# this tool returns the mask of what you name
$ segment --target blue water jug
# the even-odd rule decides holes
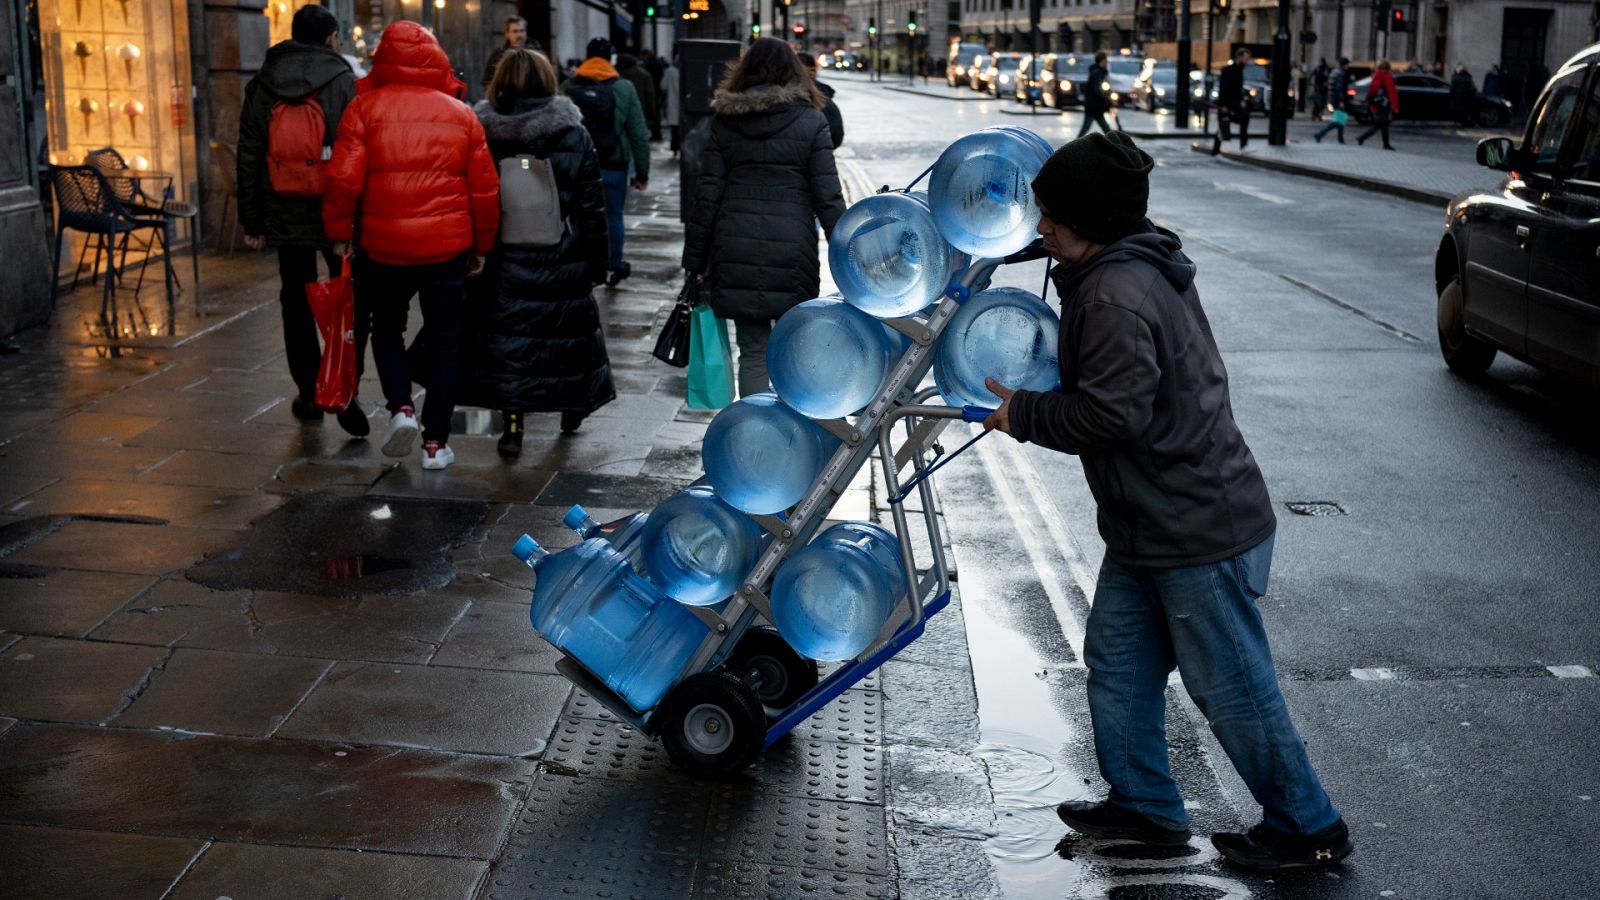
[[[892,614],[896,603],[905,594],[907,584],[898,543],[890,532],[872,523],[851,522],[829,527],[780,566],[773,581],[771,599],[774,624],[787,642],[801,655],[818,660],[850,660],[871,645]]]
[[[702,446],[703,469],[717,496],[738,509],[753,514],[777,514],[802,499],[841,441],[770,393],[766,392],[744,397],[719,412],[706,431]]]
[[[698,606],[711,606],[729,597],[755,564],[762,545],[763,532],[753,520],[720,499],[710,487],[701,485],[687,488],[664,501],[651,513],[640,540],[645,573],[660,590],[682,603]]]
[[[1037,295],[1017,288],[996,288],[979,293],[961,305],[945,327],[935,351],[933,370],[936,384],[948,405],[997,407],[1002,401],[985,386],[984,377],[991,377],[1005,387],[1046,392],[1059,384],[1058,339],[1060,323],[1058,314]]]
[[[784,313],[774,328],[768,343],[767,360],[772,389],[784,403],[806,416],[818,419],[833,419],[859,412],[877,394],[889,369],[894,345],[888,335],[894,331],[855,307],[837,299],[819,299],[803,302]]]
[[[606,541],[595,537],[552,555],[526,534],[513,546],[513,554],[537,572],[530,613],[533,627],[556,647],[571,656],[639,713],[652,709],[688,666],[690,659],[709,630],[684,607],[667,597],[634,571],[630,563]]]
[[[637,567],[640,561],[639,538],[648,519],[647,513],[636,513],[608,523],[599,523],[580,505],[573,505],[561,520],[582,538],[602,538],[606,540],[632,563]]]
[[[848,302],[874,316],[885,318],[909,316],[941,297],[952,275],[955,254],[937,229],[924,192],[874,194],[855,203],[840,218],[829,238],[828,260],[830,272]]]
[[[956,140],[940,155],[930,175],[929,199],[932,215],[941,235],[956,249],[980,257],[1000,257],[1021,250],[1034,239],[1040,213],[1035,204],[1031,184],[1051,152],[1048,143],[1025,129],[1003,126],[981,130]]]

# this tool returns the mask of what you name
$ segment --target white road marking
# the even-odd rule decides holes
[[[1594,677],[1594,672],[1586,666],[1580,665],[1553,665],[1545,667],[1557,678],[1585,678]]]
[[[1395,680],[1396,676],[1392,669],[1380,667],[1372,668],[1354,668],[1350,670],[1351,677],[1357,680],[1370,681],[1378,681]]]
[[[1253,186],[1228,182],[1214,181],[1214,187],[1218,190],[1226,190],[1235,191],[1260,200],[1278,205],[1294,205],[1296,201]]]

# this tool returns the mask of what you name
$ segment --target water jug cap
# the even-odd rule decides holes
[[[513,555],[522,562],[526,563],[544,556],[548,553],[529,535],[523,534],[515,543],[512,549]]]
[[[575,504],[567,511],[562,520],[565,525],[573,530],[581,532],[586,523],[591,519],[586,510],[580,505]]]

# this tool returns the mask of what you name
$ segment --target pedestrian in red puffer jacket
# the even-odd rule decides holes
[[[1398,114],[1399,96],[1389,60],[1380,60],[1371,78],[1365,100],[1373,123],[1356,141],[1361,144],[1375,133],[1382,131],[1382,147],[1387,150],[1395,150],[1390,143],[1390,125],[1393,118]]]
[[[359,206],[360,226],[353,272],[359,317],[370,314],[372,351],[391,416],[382,452],[399,458],[409,455],[418,433],[404,340],[411,296],[419,295],[427,338],[423,345],[430,374],[428,401],[422,416],[423,469],[444,469],[455,458],[447,443],[454,400],[466,278],[477,273],[495,241],[499,223],[498,178],[480,121],[460,99],[466,87],[453,75],[448,59],[433,36],[415,22],[401,21],[386,27],[370,75],[357,84],[357,96],[343,116],[329,166],[322,214],[329,240],[346,243],[356,234],[355,219]]]

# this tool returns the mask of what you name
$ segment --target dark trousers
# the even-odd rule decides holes
[[[310,403],[314,399],[316,382],[322,354],[317,327],[306,298],[305,286],[318,280],[317,255],[323,256],[331,278],[340,272],[341,259],[330,251],[312,247],[286,246],[277,248],[281,287],[279,296],[283,323],[285,352],[291,376],[302,399]],[[358,351],[366,337],[362,321],[357,315],[357,333]]]
[[[1232,141],[1230,125],[1235,124],[1239,127],[1241,149],[1248,144],[1249,134],[1250,109],[1247,105],[1243,105],[1237,110],[1225,112],[1219,115],[1219,123],[1221,131],[1220,141]]]
[[[1387,116],[1375,117],[1370,127],[1357,138],[1358,143],[1362,143],[1376,133],[1381,132],[1383,148],[1390,148],[1390,132],[1391,118]]]
[[[1081,137],[1089,132],[1092,125],[1098,124],[1102,131],[1108,133],[1112,130],[1107,123],[1104,109],[1093,109],[1086,105],[1083,122],[1078,136]]]
[[[355,269],[357,304],[370,310],[372,349],[389,412],[415,406],[411,394],[412,381],[404,339],[411,298],[418,295],[426,335],[422,342],[428,387],[427,403],[420,417],[423,439],[447,442],[456,393],[459,352],[465,301],[462,293],[469,259],[466,255],[441,263],[407,266],[378,263],[358,254]]]

